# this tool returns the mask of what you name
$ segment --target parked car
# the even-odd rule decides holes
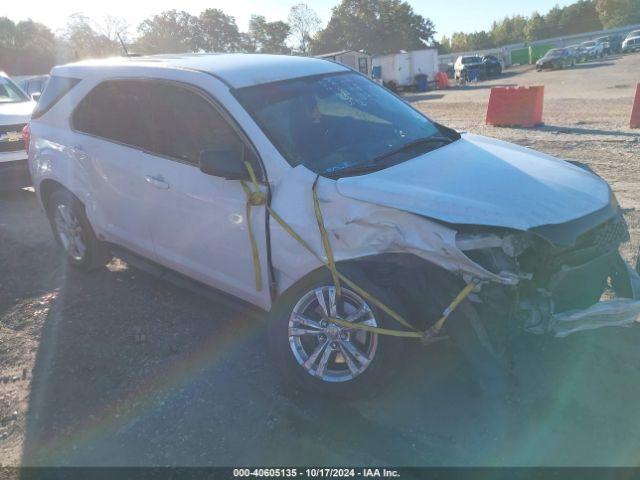
[[[501,75],[503,69],[502,64],[498,58],[492,55],[487,55],[482,57],[482,62],[484,65],[484,74],[487,76]]]
[[[604,36],[595,39],[596,42],[602,44],[603,48],[603,55],[610,55],[612,52],[610,40],[610,36]]]
[[[640,30],[635,30],[631,31],[626,35],[625,40],[628,39],[636,37],[640,37]]]
[[[587,55],[589,59],[601,58],[604,53],[604,45],[596,41],[587,41],[580,44],[580,45],[585,48]]]
[[[37,76],[32,76],[14,77],[14,82],[36,102],[44,90],[44,89],[49,78],[49,75],[39,75]]]
[[[472,361],[477,377],[499,386],[501,368],[490,343],[504,337],[486,333],[483,322],[490,319],[492,329],[552,332],[586,320],[594,324],[593,309],[615,316],[638,310],[638,300],[599,302],[608,281],[618,297],[638,298],[640,278],[622,259],[617,249],[629,236],[615,196],[607,183],[586,167],[498,140],[456,131],[435,122],[370,79],[342,65],[316,58],[239,54],[167,56],[96,60],[56,67],[29,125],[29,164],[36,192],[49,218],[54,235],[72,267],[87,271],[102,266],[115,254],[164,277],[198,289],[216,289],[266,314],[270,349],[280,376],[317,392],[339,395],[362,394],[367,388],[379,388],[405,357],[407,339],[385,335],[381,327],[432,340],[442,334],[433,327],[446,309],[444,331]],[[473,299],[452,307],[454,297],[473,291]],[[571,310],[572,322],[560,322],[557,316]],[[400,317],[413,324],[414,330],[396,323]],[[339,274],[323,265],[334,260]]]
[[[536,70],[541,71],[547,69],[560,69],[573,66],[575,65],[575,58],[569,49],[565,48],[550,49],[545,55],[536,62]]]
[[[35,104],[5,73],[0,72],[0,190],[3,191],[31,185],[27,163],[27,155],[22,137],[22,131],[28,121]]]
[[[459,56],[454,64],[455,78],[457,80],[468,80],[472,78],[482,79],[485,75],[485,65],[483,62],[482,57],[476,55],[472,56]]]
[[[623,53],[627,53],[640,50],[640,36],[636,36],[638,37],[631,37],[624,40],[622,44],[622,51]]]
[[[621,52],[621,45],[624,38],[621,34],[611,34],[604,37],[600,37],[597,41],[604,40],[604,42],[608,43],[609,47],[609,53],[614,54]]]
[[[573,58],[575,63],[581,63],[587,61],[588,57],[587,53],[586,48],[579,44],[566,47],[569,51]]]

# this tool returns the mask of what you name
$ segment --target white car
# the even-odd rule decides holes
[[[638,276],[621,258],[617,248],[629,235],[615,197],[607,183],[586,168],[499,140],[454,131],[433,121],[363,75],[337,63],[311,58],[261,55],[223,54],[219,55],[178,55],[90,61],[56,67],[30,125],[30,167],[36,191],[71,265],[86,270],[104,265],[114,254],[180,283],[222,292],[267,314],[271,350],[282,377],[319,392],[340,395],[381,387],[398,362],[406,360],[406,343],[420,337],[427,343],[449,336],[467,356],[486,385],[502,385],[501,363],[494,354],[503,328],[561,335],[605,321],[619,323],[638,311]],[[598,301],[610,277],[619,299]],[[324,268],[334,260],[337,270]],[[570,311],[571,322],[561,322]]]
[[[626,53],[640,50],[640,35],[633,37],[629,37],[624,40],[621,47],[623,53]]]
[[[34,76],[25,76],[13,77],[13,79],[18,86],[34,100],[37,101],[46,87],[46,84],[49,78],[49,75],[36,75]]]
[[[22,135],[22,131],[29,119],[35,104],[6,74],[0,71],[0,190],[4,191],[26,186],[30,184],[29,172],[27,164],[27,156]]]
[[[601,58],[604,54],[604,45],[597,41],[587,41],[581,43],[580,46],[584,48],[586,52],[587,58]]]
[[[468,56],[458,56],[454,64],[454,78],[458,80],[462,79],[467,80],[472,77],[478,79],[484,75],[485,71],[485,66],[482,61],[482,57],[478,55],[470,55]]]
[[[640,37],[640,30],[633,30],[626,35],[625,39],[635,38],[636,37]]]

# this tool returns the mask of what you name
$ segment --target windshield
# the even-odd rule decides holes
[[[29,99],[23,91],[9,79],[5,77],[0,77],[0,103],[14,103],[28,101]]]
[[[480,57],[462,57],[461,63],[464,64],[468,64],[481,63],[482,61]]]
[[[255,120],[289,163],[294,166],[302,164],[314,172],[329,176],[345,175],[367,168],[373,170],[396,164],[456,139],[455,132],[446,137],[435,124],[384,88],[357,73],[343,73],[303,78],[239,89],[234,93],[239,101]]]

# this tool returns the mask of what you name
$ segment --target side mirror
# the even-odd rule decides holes
[[[31,94],[31,98],[32,100],[37,102],[41,95],[41,93],[39,92],[35,92]]]
[[[199,167],[202,172],[206,174],[221,177],[230,180],[250,180],[250,176],[245,165],[244,166],[242,150],[215,150],[204,150],[200,153],[199,162]]]

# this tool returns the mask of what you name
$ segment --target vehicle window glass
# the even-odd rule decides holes
[[[368,164],[376,164],[383,157],[405,146],[412,145],[429,137],[439,135],[439,130],[432,122],[387,90],[356,73],[347,73],[304,78],[240,89],[234,92],[239,101],[252,116],[290,164],[294,166],[302,164],[315,172],[332,176]],[[385,166],[403,161],[422,152],[411,150],[403,157],[385,158]],[[437,143],[427,142],[431,148],[437,147]]]
[[[242,141],[230,125],[222,116],[203,96],[189,88],[166,83],[155,83],[151,89],[152,106],[151,111],[152,120],[151,125],[153,140],[152,152],[194,164],[198,164],[201,151],[210,149],[219,150],[240,150],[242,146]]]
[[[38,118],[48,111],[70,91],[76,85],[81,81],[75,78],[66,77],[52,76],[47,83],[32,114],[32,118]]]
[[[147,83],[143,81],[127,80],[112,80],[100,84],[85,97],[76,109],[73,115],[73,124],[75,129],[82,132],[146,150],[152,146],[148,128],[149,120],[149,88]],[[48,85],[45,94],[49,90]]]
[[[12,103],[23,102],[28,100],[28,98],[20,88],[9,79],[5,77],[0,77],[0,104],[5,103]]]

